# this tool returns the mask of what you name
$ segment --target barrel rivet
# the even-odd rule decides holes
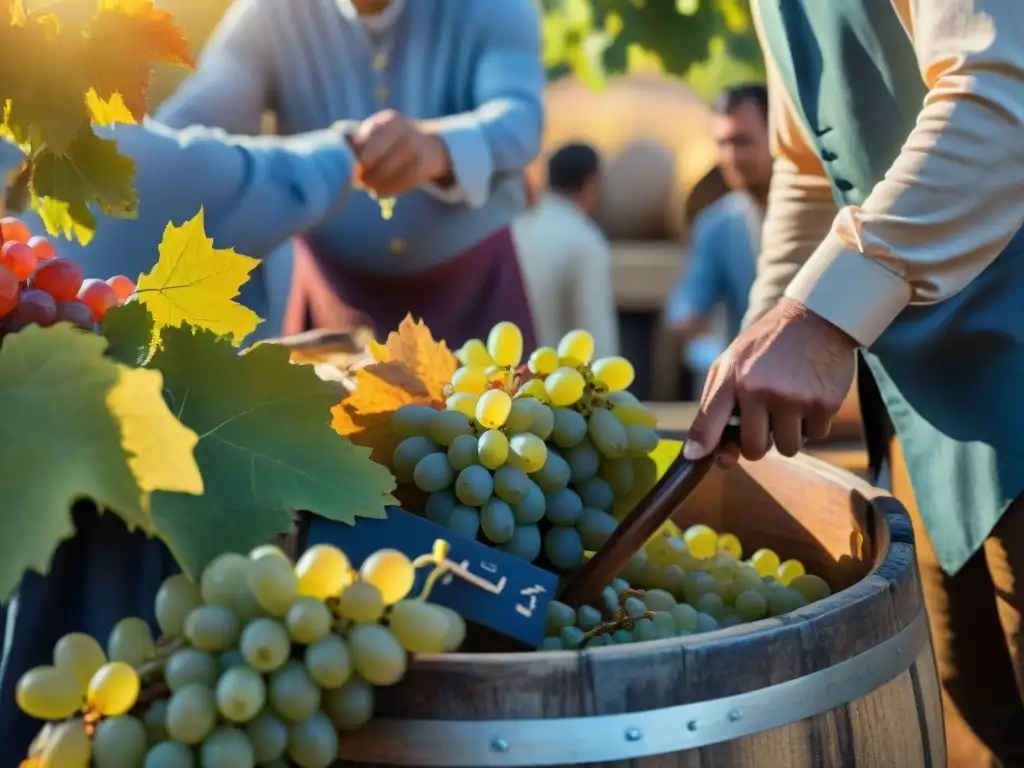
[[[687,729],[692,732],[696,732],[698,728],[698,724],[696,720],[692,720],[687,723]]]
[[[730,711],[728,715],[728,720],[733,723],[737,722],[742,718],[742,714],[739,709],[735,709]]]
[[[509,748],[508,742],[504,738],[498,737],[492,740],[490,744],[492,751],[503,753],[508,752]]]
[[[636,728],[630,728],[626,730],[625,735],[626,740],[630,742],[636,742],[642,740],[643,736],[642,732]]]
[[[896,649],[896,653],[898,657],[903,655],[903,649],[899,647]]]

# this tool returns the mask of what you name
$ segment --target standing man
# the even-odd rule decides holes
[[[492,0],[306,0],[235,0],[201,57],[199,69],[163,107],[157,118],[174,126],[197,124],[222,127],[234,133],[257,133],[265,110],[276,111],[278,128],[284,134],[304,132],[345,120],[358,159],[357,188],[337,215],[309,230],[297,244],[291,295],[283,329],[287,334],[315,327],[348,326],[355,311],[370,317],[381,335],[395,328],[408,311],[426,321],[434,335],[456,348],[469,338],[484,336],[494,323],[511,319],[522,328],[527,349],[534,344],[533,322],[508,225],[525,204],[521,172],[540,150],[544,74],[540,54],[540,22],[534,0],[505,0],[497,12]],[[392,218],[384,218],[379,200],[397,196]]]
[[[773,440],[782,454],[794,455],[806,438],[823,437],[854,376],[854,350],[861,350],[864,410],[872,462],[880,470],[893,432],[899,437],[927,536],[921,536],[922,571],[938,661],[947,698],[950,735],[968,727],[1003,768],[1024,766],[1021,642],[1024,570],[1024,416],[1020,383],[1024,378],[1024,15],[1017,0],[843,0],[761,0],[754,9],[769,66],[776,163],[749,325],[712,367],[685,454],[696,459],[716,444],[735,406],[741,411],[742,453],[749,459],[761,458]],[[830,232],[814,246],[816,231],[806,226],[830,210],[835,219]],[[973,755],[951,765],[973,768],[987,765],[983,756]],[[951,738],[951,757],[962,750]]]
[[[587,329],[594,337],[596,358],[618,354],[617,316],[612,281],[612,257],[608,240],[593,219],[600,199],[601,167],[598,152],[588,144],[574,143],[561,147],[550,156],[548,163],[548,192],[513,223],[512,234],[520,258],[532,309],[539,345],[555,347],[565,334],[576,328]]]

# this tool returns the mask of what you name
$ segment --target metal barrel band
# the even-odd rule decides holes
[[[927,618],[923,611],[902,630],[881,644],[831,667],[763,689],[717,699],[631,713],[586,717],[468,721],[375,719],[343,740],[341,756],[344,761],[390,765],[456,768],[483,766],[536,766],[619,761],[681,751],[732,740],[818,715],[849,703],[890,682],[911,667],[929,642]]]

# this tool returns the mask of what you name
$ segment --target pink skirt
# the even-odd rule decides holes
[[[283,334],[292,334],[314,329],[349,331],[359,326],[370,326],[382,342],[409,313],[426,323],[435,339],[443,339],[453,351],[470,338],[485,338],[491,327],[501,321],[512,321],[522,330],[525,350],[531,350],[537,345],[530,306],[510,230],[506,227],[492,234],[453,259],[422,274],[395,276],[368,275],[342,266],[338,254],[319,250],[303,238],[296,241],[292,285],[284,321]]]

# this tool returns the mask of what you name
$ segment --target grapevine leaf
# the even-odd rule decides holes
[[[226,551],[245,552],[272,535],[290,530],[292,510],[304,510],[351,525],[357,517],[383,518],[396,483],[387,469],[370,461],[369,451],[339,437],[330,427],[330,407],[337,400],[336,387],[317,378],[311,367],[289,363],[289,349],[275,345],[262,345],[241,356],[230,343],[211,332],[183,326],[164,329],[161,345],[149,365],[162,371],[171,408],[200,438],[195,454],[204,477],[205,491],[203,497],[157,492],[151,500],[155,527],[186,572],[194,576],[214,557]]]
[[[396,361],[404,364],[421,383],[427,392],[441,398],[443,389],[459,365],[457,358],[448,349],[444,341],[435,341],[429,329],[423,321],[414,321],[410,313],[401,322],[397,331],[392,331],[383,347],[386,352],[380,349],[380,345],[372,345],[371,350],[379,362]]]
[[[159,487],[166,478],[164,464],[187,470],[188,436],[161,428],[160,434],[175,438],[169,445],[140,438],[149,427],[172,419],[152,377],[144,381],[131,376],[129,370],[104,356],[106,340],[96,335],[83,333],[65,324],[43,329],[33,325],[6,337],[0,352],[0,464],[10,470],[0,474],[0,498],[4,499],[3,531],[0,535],[0,600],[6,599],[16,587],[24,571],[30,569],[45,573],[56,545],[74,534],[69,510],[76,499],[90,498],[98,505],[115,511],[130,528],[153,529],[144,489]]]
[[[262,321],[255,313],[235,301],[240,289],[259,262],[255,259],[237,254],[233,249],[216,249],[204,230],[204,214],[202,209],[195,217],[181,226],[168,225],[159,248],[159,258],[152,271],[139,277],[136,294],[153,315],[157,332],[164,328],[175,327],[185,322],[195,327],[212,331],[217,335],[231,336],[237,345]]]
[[[86,96],[86,102],[93,122],[103,126],[107,126],[119,123],[131,124],[137,122],[134,116],[125,103],[123,96],[116,91],[108,98],[101,97],[94,88],[90,88]]]
[[[154,322],[152,315],[141,302],[131,301],[122,306],[110,309],[103,317],[101,328],[102,333],[109,343],[107,356],[127,365],[138,366],[145,365],[151,354]]]

